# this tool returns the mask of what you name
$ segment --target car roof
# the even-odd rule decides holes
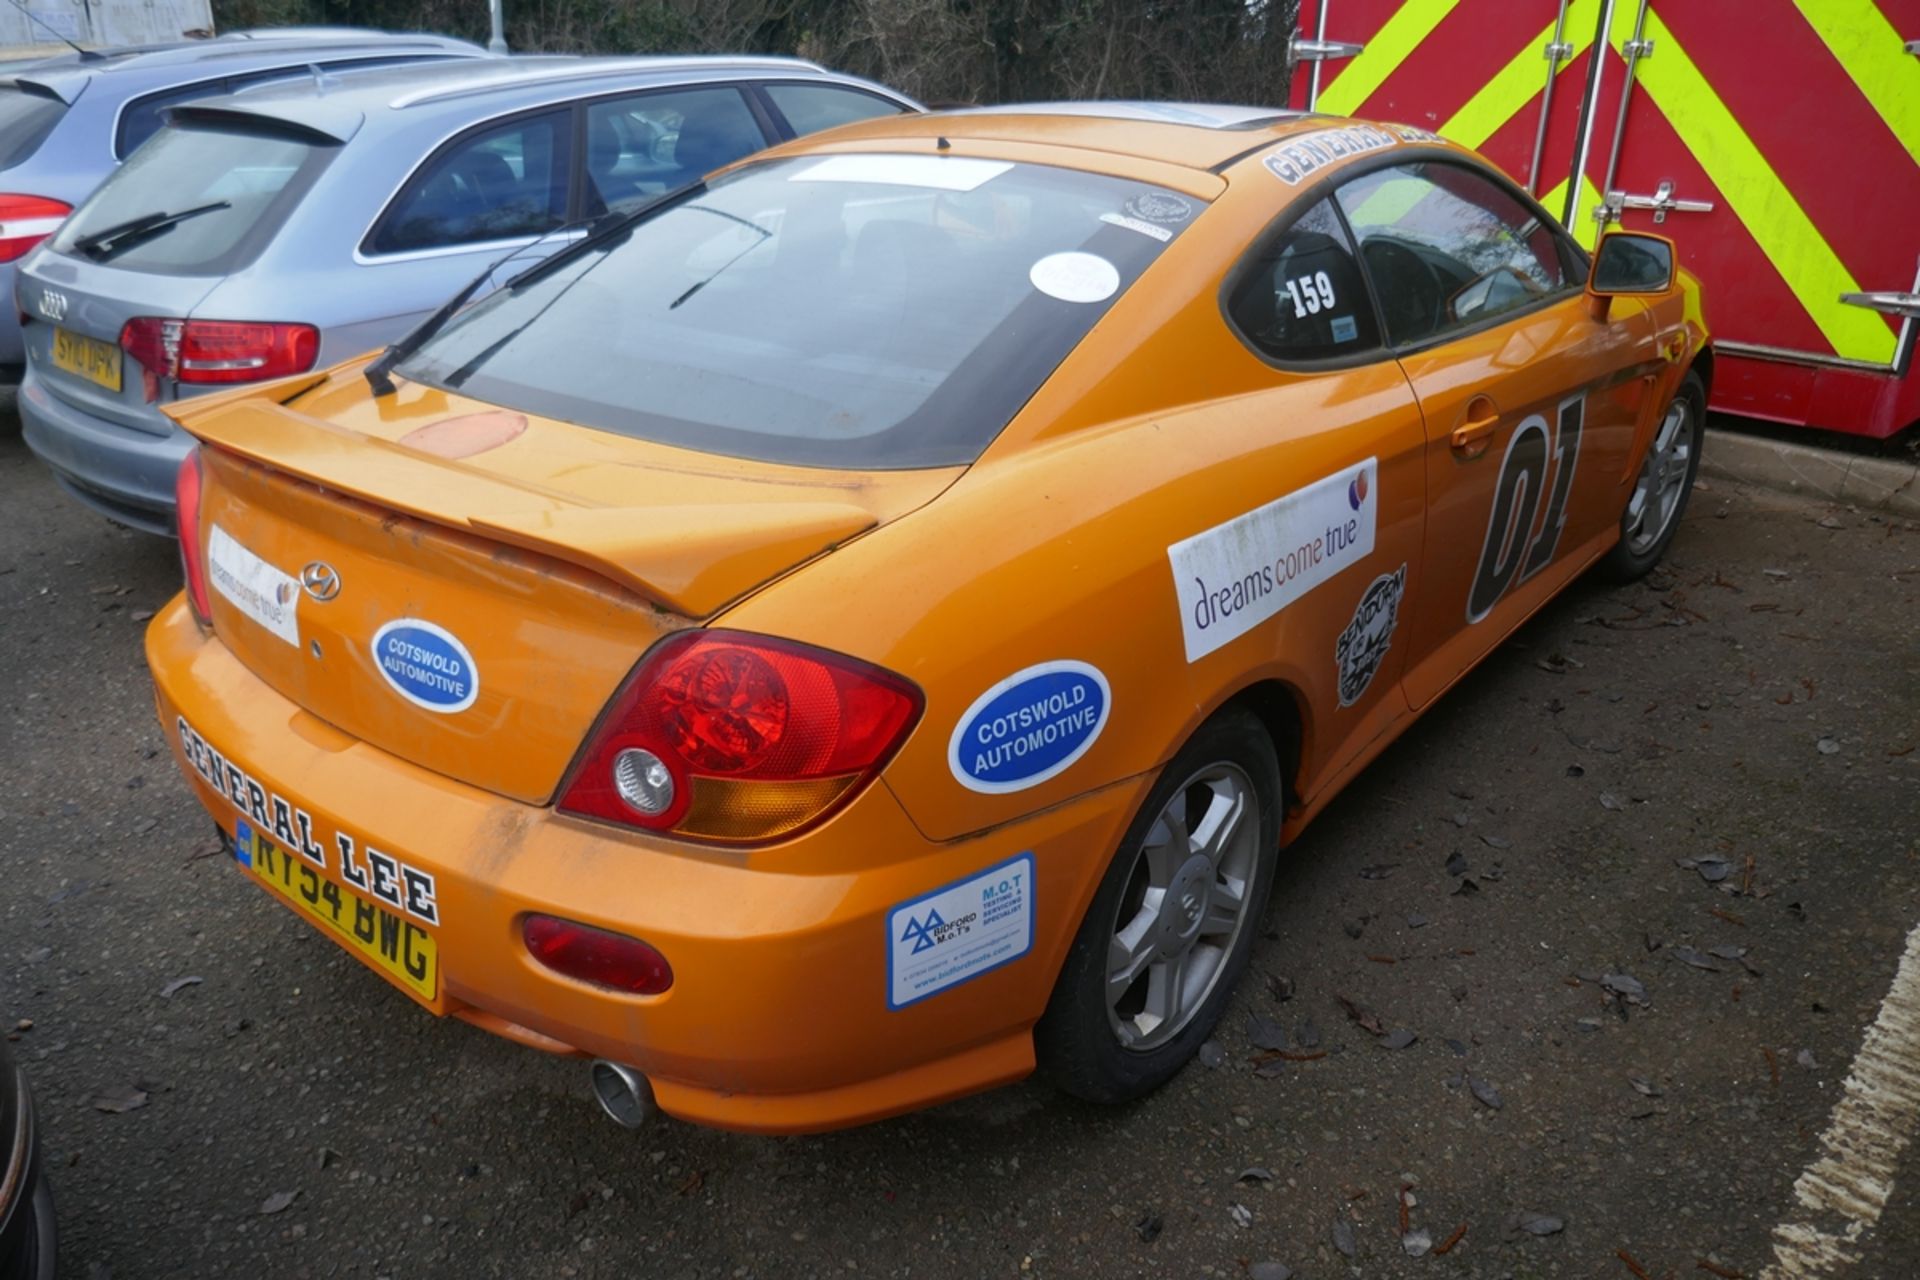
[[[1034,144],[1108,154],[1200,171],[1218,170],[1240,157],[1294,133],[1354,123],[1347,118],[1273,108],[1200,103],[1156,103],[1129,100],[1019,104],[938,112],[914,116],[888,117],[842,126],[831,134],[832,145],[932,139],[969,140],[989,145]]]
[[[312,79],[283,81],[193,104],[192,115],[241,114],[269,119],[344,140],[364,120],[395,113],[428,112],[441,107],[470,114],[461,104],[484,98],[512,99],[529,106],[582,96],[603,80],[611,90],[651,81],[667,85],[689,80],[735,77],[804,77],[849,82],[816,64],[793,58],[734,56],[573,57],[546,55],[408,65],[402,68],[373,68]]]
[[[285,34],[269,30],[236,32],[222,37],[53,55],[0,77],[0,85],[24,84],[71,104],[93,79],[126,83],[128,93],[160,85],[294,64],[315,56],[387,55],[411,52],[465,54],[477,58],[485,51],[470,42],[437,35],[304,27]]]

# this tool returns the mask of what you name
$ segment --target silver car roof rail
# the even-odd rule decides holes
[[[433,50],[473,52],[477,47],[466,41],[430,35],[378,35],[353,37],[224,40],[220,38],[149,51],[122,58],[111,58],[104,63],[77,68],[105,75],[175,65],[217,64],[231,60],[258,61],[280,55],[334,54],[364,50],[370,57],[392,52]]]
[[[508,88],[658,72],[699,71],[731,72],[774,71],[827,75],[824,66],[798,58],[705,55],[682,57],[636,57],[554,68],[548,72],[514,75],[503,72],[501,61],[475,63],[473,79],[459,84],[423,88],[394,98],[388,105],[394,111]]]

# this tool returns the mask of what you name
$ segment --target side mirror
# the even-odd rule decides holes
[[[1601,240],[1592,261],[1586,289],[1590,310],[1597,321],[1606,319],[1613,296],[1664,294],[1672,289],[1675,277],[1674,246],[1670,239],[1649,234],[1623,231],[1607,234]]]

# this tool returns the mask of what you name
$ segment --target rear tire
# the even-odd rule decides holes
[[[1674,537],[1692,491],[1699,464],[1706,403],[1706,388],[1697,371],[1687,372],[1656,429],[1622,517],[1620,540],[1595,567],[1600,577],[1622,583],[1639,580],[1657,564]]]
[[[1272,889],[1278,850],[1282,787],[1277,751],[1263,724],[1247,710],[1229,707],[1202,726],[1161,774],[1114,856],[1081,925],[1034,1037],[1043,1068],[1063,1091],[1088,1101],[1117,1104],[1141,1097],[1177,1074],[1213,1030],[1249,959]]]

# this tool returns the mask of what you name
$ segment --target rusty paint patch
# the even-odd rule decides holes
[[[420,452],[448,459],[463,459],[497,448],[520,436],[527,429],[527,418],[521,414],[503,410],[490,410],[437,421],[415,429],[400,437],[397,443]]]

